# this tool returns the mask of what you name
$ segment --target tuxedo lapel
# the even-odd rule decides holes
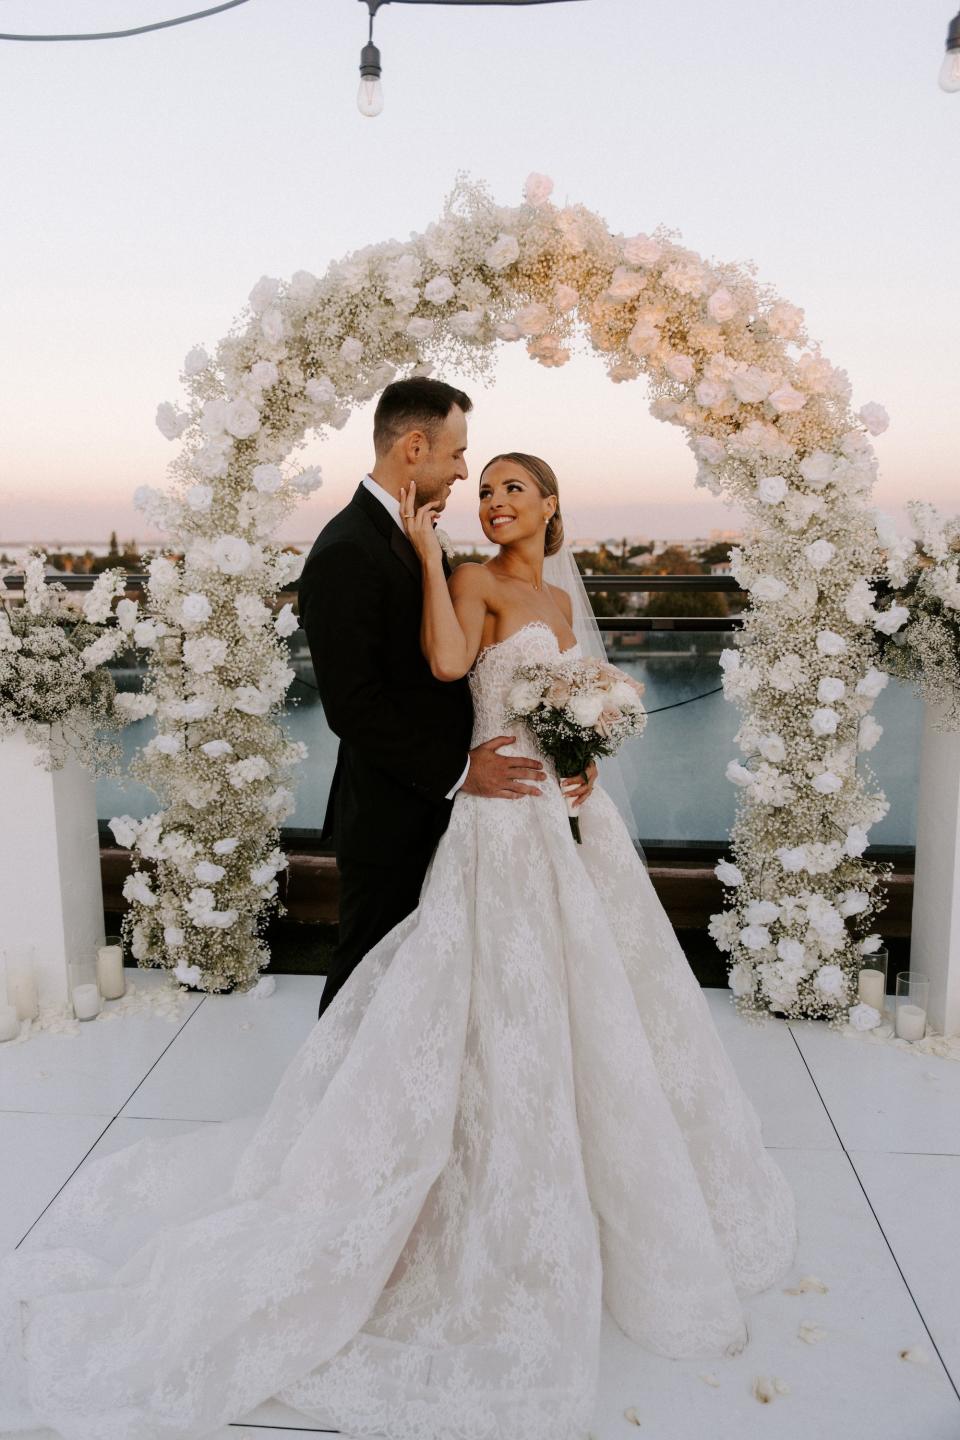
[[[422,573],[420,563],[410,541],[383,505],[362,483],[355,493],[351,503],[357,506],[388,542],[391,552],[406,568],[418,583],[422,583]]]

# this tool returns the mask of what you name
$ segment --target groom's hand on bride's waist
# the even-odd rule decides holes
[[[468,775],[462,786],[463,793],[490,798],[519,798],[525,795],[538,795],[542,793],[533,782],[546,780],[546,775],[541,761],[522,756],[505,756],[498,753],[503,747],[514,743],[516,736],[505,735],[492,738],[470,751]]]

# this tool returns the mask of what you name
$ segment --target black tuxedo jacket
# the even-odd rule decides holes
[[[299,617],[309,645],[324,713],[340,744],[322,835],[334,840],[337,858],[389,864],[401,855],[432,848],[448,823],[452,802],[444,799],[466,767],[472,728],[472,707],[467,680],[447,683],[435,679],[420,649],[422,586],[420,562],[405,534],[379,500],[361,484],[350,503],[323,528],[305,562],[298,588]]]

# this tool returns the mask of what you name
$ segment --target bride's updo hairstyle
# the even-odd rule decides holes
[[[557,507],[546,528],[545,537],[545,556],[552,556],[562,549],[564,541],[564,530],[560,507],[558,482],[555,473],[547,462],[535,456],[520,452],[508,452],[493,456],[482,469],[481,479],[487,468],[497,462],[502,461],[512,462],[524,470],[533,479],[543,497],[551,496],[557,499]]]

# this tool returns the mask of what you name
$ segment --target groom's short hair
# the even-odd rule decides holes
[[[384,389],[376,406],[373,431],[374,448],[378,456],[387,453],[401,436],[414,429],[423,429],[431,439],[456,404],[465,413],[472,409],[472,401],[464,392],[444,382],[427,377],[413,377],[393,382]]]

